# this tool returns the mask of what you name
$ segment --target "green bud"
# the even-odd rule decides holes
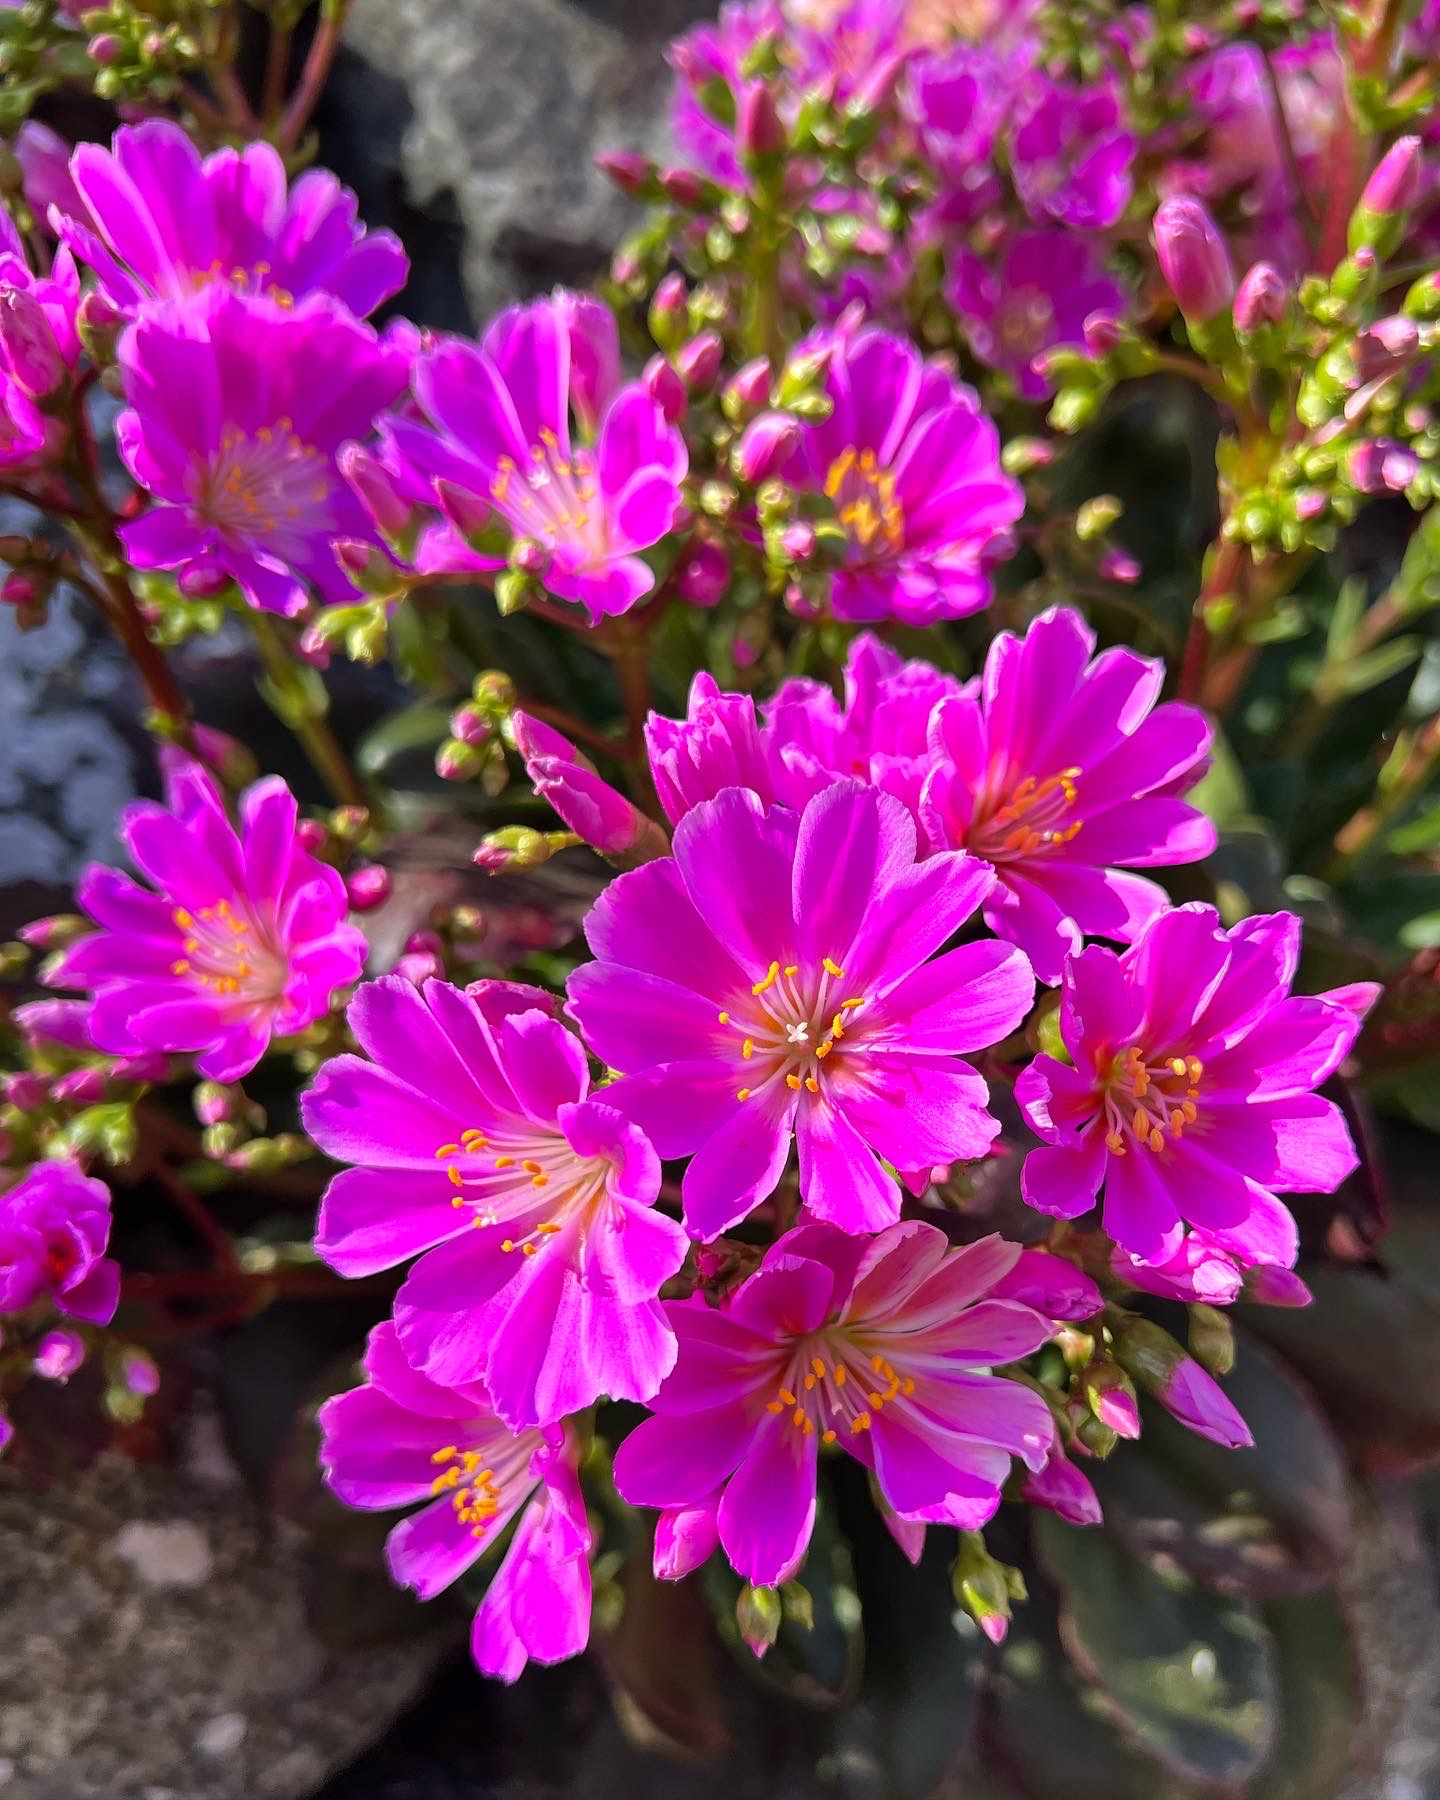
[[[784,1618],[805,1631],[813,1631],[815,1622],[813,1599],[808,1589],[798,1582],[792,1581],[783,1585],[780,1591]]]
[[[1216,1308],[1204,1303],[1192,1303],[1189,1307],[1189,1347],[1196,1360],[1214,1376],[1225,1376],[1234,1367],[1235,1349],[1233,1329],[1228,1318]]]
[[[1104,397],[1104,390],[1072,386],[1060,390],[1056,395],[1048,414],[1048,422],[1057,430],[1068,435],[1080,430],[1097,416]]]
[[[502,616],[509,616],[523,609],[540,591],[540,587],[533,577],[519,570],[508,569],[497,574],[494,586],[494,592],[498,610]]]
[[[742,1639],[757,1658],[762,1658],[777,1640],[783,1617],[782,1601],[774,1588],[756,1587],[747,1583],[736,1601],[736,1620]]]
[[[1088,542],[1103,536],[1123,514],[1123,503],[1115,495],[1099,495],[1083,503],[1077,512],[1075,526],[1076,536],[1082,541]]]
[[[1017,437],[1006,443],[1002,452],[1002,465],[1008,474],[1018,478],[1050,464],[1054,459],[1054,448],[1047,439],[1035,437]]]
[[[569,844],[577,841],[568,833],[545,834],[528,827],[507,827],[489,834],[482,839],[472,857],[476,865],[492,875],[506,873],[521,873],[543,865],[559,846],[553,839],[565,839]]]
[[[1058,1000],[1052,996],[1050,1001],[1037,1016],[1034,1023],[1035,1038],[1039,1051],[1057,1061],[1070,1065],[1073,1060],[1061,1034],[1060,1025],[1060,1009]]]
[[[1003,1640],[1011,1617],[1011,1593],[1006,1568],[989,1555],[980,1532],[960,1531],[960,1550],[951,1572],[952,1591],[958,1604],[967,1611],[990,1641],[997,1644]]]

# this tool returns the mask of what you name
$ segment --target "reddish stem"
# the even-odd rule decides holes
[[[277,146],[283,151],[293,151],[300,140],[318,102],[339,47],[345,17],[351,0],[322,0],[322,13],[309,49],[299,82],[287,107],[276,138]]]

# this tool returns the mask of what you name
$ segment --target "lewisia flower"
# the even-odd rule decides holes
[[[1053,1333],[1049,1320],[1028,1306],[991,1297],[991,1289],[1015,1262],[1018,1247],[995,1236],[958,1249],[933,1225],[913,1222],[891,1225],[872,1240],[852,1238],[828,1226],[803,1226],[779,1239],[721,1312],[696,1299],[667,1309],[681,1344],[676,1367],[652,1402],[654,1416],[638,1426],[617,1450],[614,1479],[632,1504],[671,1509],[696,1508],[718,1494],[718,1537],[736,1571],[755,1584],[776,1585],[793,1577],[805,1554],[815,1518],[817,1458],[822,1447],[844,1450],[872,1471],[884,1501],[900,1519],[977,1528],[995,1512],[1014,1455],[1038,1472],[1049,1459],[1055,1429],[1048,1404],[1029,1388],[994,1376],[992,1369],[1037,1350]]]
[[[1009,153],[1018,195],[1032,217],[1084,230],[1103,230],[1117,223],[1132,196],[1136,138],[1126,127],[1120,96],[1112,82],[1076,87],[1056,82],[1039,71],[1032,73],[1020,97],[1009,129]]]
[[[70,168],[82,211],[53,210],[52,224],[76,256],[95,270],[102,293],[128,315],[151,301],[183,299],[215,286],[271,297],[286,307],[316,293],[330,296],[358,317],[366,316],[405,284],[409,263],[398,239],[388,231],[367,232],[356,220],[356,198],[326,170],[307,170],[290,189],[280,152],[264,141],[217,151],[203,160],[184,129],[170,121],[156,119],[118,129],[111,150],[92,142],[76,146]]]
[[[952,259],[945,293],[958,314],[972,352],[986,365],[1010,374],[1021,397],[1038,401],[1050,393],[1050,383],[1033,364],[1043,351],[1062,346],[1079,347],[1084,341],[1084,322],[1091,313],[1123,314],[1127,303],[1124,289],[1107,274],[1103,247],[1068,230],[1037,229],[1016,233],[1001,249],[982,258],[965,249]]]
[[[666,55],[677,78],[672,96],[670,125],[687,165],[729,187],[743,187],[744,177],[737,152],[733,122],[727,125],[707,108],[701,96],[715,82],[728,86],[737,104],[754,82],[742,74],[742,65],[758,41],[769,34],[782,39],[788,30],[787,20],[774,0],[725,0],[714,23],[700,23],[670,44]]]
[[[999,881],[986,902],[986,923],[998,934],[1022,946],[1042,981],[1057,982],[1066,953],[1079,950],[1086,934],[1129,941],[1168,898],[1162,888],[1130,869],[1196,861],[1215,847],[1214,825],[1180,796],[1207,768],[1212,729],[1199,710],[1180,704],[1157,705],[1164,665],[1118,647],[1094,657],[1095,636],[1074,610],[1053,607],[1036,619],[1022,639],[1003,632],[992,642],[978,689],[944,699],[929,722],[932,763],[918,806],[922,826],[934,847],[963,848],[994,866]]]
[[[571,831],[602,854],[628,867],[668,852],[668,838],[660,827],[600,777],[593,765],[558,729],[518,709],[512,716],[513,739],[535,793],[545,799]]]
[[[663,538],[674,522],[689,461],[685,443],[641,382],[621,382],[617,329],[612,314],[598,302],[563,293],[500,313],[477,345],[449,338],[420,356],[415,369],[415,396],[427,423],[398,416],[387,423],[388,443],[429,483],[460,535],[498,517],[528,552],[527,566],[555,596],[587,607],[593,620],[624,612],[655,587],[655,574],[640,554]]]
[[[126,553],[136,567],[180,569],[182,586],[201,594],[234,580],[252,606],[287,615],[303,610],[313,589],[328,602],[354,600],[354,589],[334,555],[336,539],[375,540],[369,516],[336,467],[336,453],[345,441],[363,434],[406,385],[408,359],[399,345],[387,345],[332,300],[318,298],[293,311],[219,287],[197,299],[147,311],[121,341],[119,358],[129,410],[117,422],[118,447],[132,475],[161,503],[121,529]]]
[[[570,1006],[595,1054],[633,1078],[613,1090],[613,1101],[641,1122],[662,1158],[693,1155],[682,1184],[690,1234],[708,1241],[738,1222],[774,1191],[796,1140],[801,1197],[813,1215],[857,1232],[879,1229],[898,1217],[899,1189],[879,1159],[908,1172],[981,1155],[997,1133],[983,1078],[962,1058],[1014,1030],[1031,1004],[1034,977],[1020,952],[992,940],[963,946],[930,961],[982,901],[992,877],[973,858],[949,851],[916,866],[916,828],[901,802],[852,781],[827,787],[800,811],[765,806],[751,790],[731,788],[692,809],[677,826],[672,855],[619,877],[598,900],[585,925],[595,959],[570,978]]]
[[[101,1326],[112,1318],[119,1298],[120,1274],[118,1263],[105,1255],[111,1223],[110,1194],[103,1182],[87,1177],[73,1161],[39,1162],[0,1198],[0,1313],[14,1313],[47,1299],[64,1315]]]
[[[851,777],[866,780],[904,800],[915,812],[924,779],[935,759],[929,744],[928,720],[939,702],[962,691],[958,682],[922,660],[907,661],[873,635],[862,632],[849,645],[840,700],[826,683],[795,677],[781,684],[766,707],[762,739],[779,799],[798,807],[836,778]]]
[[[29,267],[22,238],[8,214],[0,219],[0,465],[14,475],[26,466],[49,461],[62,447],[66,437],[62,424],[39,404],[60,388],[81,354],[75,319],[80,298],[78,273],[67,249],[58,250],[48,276],[36,276]]]
[[[347,899],[340,874],[307,853],[297,833],[297,802],[282,780],[272,777],[255,784],[241,797],[238,834],[210,777],[193,764],[170,774],[170,809],[142,800],[122,814],[121,836],[154,893],[107,865],[92,866],[79,885],[77,901],[100,928],[63,953],[48,980],[54,986],[92,989],[91,1033],[98,1048],[124,1055],[150,1050],[193,1052],[200,1074],[219,1081],[235,1080],[253,1068],[272,1038],[300,1031],[325,1013],[335,990],[358,978],[367,948],[361,931],[346,923]]]
[[[344,1276],[366,1275],[422,1255],[396,1297],[395,1320],[407,1356],[419,1371],[446,1385],[483,1379],[500,1414],[513,1428],[549,1425],[600,1396],[647,1400],[673,1364],[676,1344],[655,1296],[682,1263],[687,1243],[681,1227],[652,1208],[660,1186],[659,1162],[642,1132],[604,1098],[590,1097],[586,1054],[575,1036],[534,1003],[543,996],[501,984],[467,993],[435,979],[418,988],[399,976],[361,986],[350,1006],[349,1023],[366,1057],[344,1056],[325,1063],[302,1104],[306,1129],[326,1153],[352,1166],[330,1183],[316,1233],[319,1253]]]
[[[451,1585],[497,1544],[517,1513],[520,1521],[474,1619],[470,1648],[480,1671],[512,1683],[530,1660],[550,1664],[580,1653],[588,1641],[591,1597],[590,1535],[576,1473],[579,1445],[569,1429],[508,1431],[483,1387],[477,1383],[441,1386],[408,1366],[393,1324],[387,1321],[372,1331],[364,1360],[367,1384],[328,1400],[319,1411],[322,1467],[335,1493],[352,1506],[380,1510],[426,1503],[392,1529],[385,1548],[393,1580],[428,1600]]]
[[[1254,916],[1226,931],[1213,907],[1191,904],[1159,913],[1123,955],[1095,945],[1066,961],[1059,1024],[1073,1066],[1042,1054],[1021,1075],[1015,1092],[1026,1119],[1046,1143],[1026,1157],[1021,1190],[1027,1203],[1045,1213],[1070,1218],[1089,1211],[1103,1185],[1103,1226],[1120,1250],[1144,1264],[1168,1265],[1181,1248],[1187,1221],[1242,1264],[1290,1264],[1295,1256],[1294,1226],[1273,1192],[1331,1192],[1356,1164],[1356,1154],[1339,1107],[1313,1093],[1346,1056],[1376,989],[1359,987],[1313,997],[1290,996],[1300,943],[1300,921],[1286,913]]]
[[[973,613],[991,600],[990,568],[1010,549],[1009,528],[1025,510],[1022,490],[1000,467],[998,434],[973,393],[941,367],[926,362],[910,341],[877,329],[839,330],[815,343],[831,348],[824,387],[834,405],[829,419],[808,426],[785,474],[796,486],[828,496],[846,536],[844,561],[831,580],[831,608],[840,620],[875,620],[894,617],[916,626]]]
[[[691,683],[685,720],[671,720],[652,711],[645,726],[645,741],[651,772],[662,807],[673,825],[692,808],[728,787],[748,787],[768,805],[774,796],[770,772],[762,749],[754,703],[749,695],[722,691],[709,672],[700,671]]]

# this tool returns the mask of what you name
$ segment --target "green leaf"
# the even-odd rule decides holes
[[[1411,636],[1394,639],[1359,657],[1331,668],[1324,676],[1327,693],[1346,697],[1361,694],[1402,672],[1418,659],[1424,647],[1421,638]]]
[[[1277,1703],[1273,1645],[1250,1604],[1201,1589],[1182,1576],[1157,1570],[1131,1555],[1112,1533],[1074,1528],[1045,1513],[1035,1521],[1035,1544],[1042,1562],[1061,1589],[1061,1638],[1080,1671],[1099,1685],[1119,1721],[1161,1762],[1188,1778],[1235,1785],[1250,1779],[1275,1741]]]
[[[1330,1578],[1349,1547],[1352,1523],[1349,1483],[1342,1452],[1319,1409],[1278,1361],[1248,1334],[1238,1338],[1236,1365],[1226,1381],[1226,1392],[1252,1429],[1256,1446],[1232,1452],[1188,1431],[1160,1409],[1147,1406],[1141,1442],[1090,1470],[1108,1523],[1139,1556],[1174,1567],[1218,1590],[1255,1595],[1303,1592]]]
[[[1263,1615],[1276,1647],[1281,1703],[1281,1725],[1275,1748],[1249,1791],[1249,1800],[1329,1800],[1345,1786],[1352,1771],[1352,1752],[1361,1720],[1361,1694],[1354,1645],[1343,1614],[1333,1593],[1291,1597],[1267,1606]]]

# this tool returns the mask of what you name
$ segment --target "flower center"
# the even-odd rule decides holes
[[[289,419],[281,419],[272,427],[260,427],[251,437],[227,427],[215,458],[204,473],[196,511],[226,537],[247,541],[263,537],[265,550],[282,560],[293,560],[317,528],[329,525],[331,490],[321,452],[298,438]]]
[[[285,309],[294,308],[294,294],[270,280],[274,266],[264,259],[249,265],[237,264],[227,268],[218,257],[207,268],[188,271],[188,283],[182,278],[173,288],[179,298],[218,285],[227,286],[240,293],[262,296]]]
[[[1067,843],[1080,832],[1082,820],[1066,820],[1077,804],[1079,768],[1074,766],[1038,782],[1032,775],[1024,778],[1010,792],[1007,799],[987,817],[977,817],[969,832],[970,849],[994,864],[1027,858]]]
[[[737,1098],[743,1101],[781,1081],[794,1092],[821,1093],[827,1058],[837,1051],[855,1022],[854,1014],[866,1005],[865,997],[844,997],[844,970],[828,955],[816,969],[772,961],[766,974],[734,1008],[719,1012],[719,1022],[739,1035],[741,1060],[752,1066],[745,1071],[751,1083],[738,1089]]]
[[[498,458],[498,473],[489,487],[492,500],[518,533],[533,538],[551,551],[563,544],[580,547],[592,562],[603,560],[608,553],[604,507],[595,505],[598,491],[592,455],[582,447],[565,456],[554,432],[542,427],[537,444],[530,446],[528,467],[520,468],[508,454]]]
[[[879,468],[874,450],[848,448],[831,465],[825,481],[825,494],[835,503],[837,519],[847,532],[858,561],[876,560],[898,553],[904,546],[904,513],[896,494],[896,478],[891,470]]]
[[[1106,1143],[1113,1155],[1125,1155],[1130,1142],[1154,1152],[1162,1151],[1170,1139],[1179,1140],[1186,1126],[1195,1123],[1204,1064],[1196,1057],[1177,1054],[1148,1060],[1140,1047],[1133,1044],[1114,1059],[1101,1110],[1107,1128]]]
[[[915,1392],[916,1379],[900,1374],[883,1352],[869,1353],[843,1332],[817,1334],[800,1342],[767,1411],[775,1416],[788,1411],[792,1426],[807,1437],[819,1433],[822,1443],[833,1444],[841,1433],[854,1436],[871,1429],[875,1412]]]
[[[171,962],[171,974],[185,977],[213,994],[263,1003],[275,1002],[283,995],[288,973],[286,960],[263,926],[250,915],[240,916],[228,900],[221,900],[213,907],[202,908],[196,913],[178,906],[171,916],[184,935],[182,946],[185,955]]]
[[[67,1236],[58,1234],[46,1240],[40,1264],[40,1269],[46,1284],[52,1288],[58,1288],[78,1266],[80,1256],[76,1243]]]
[[[539,1432],[527,1430],[501,1440],[492,1438],[484,1449],[450,1444],[436,1450],[429,1460],[442,1471],[430,1483],[433,1496],[450,1495],[457,1522],[469,1526],[474,1537],[483,1537],[505,1502],[505,1488],[526,1477],[531,1456],[541,1441]]]
[[[451,1206],[470,1213],[469,1224],[478,1229],[508,1229],[499,1246],[502,1252],[532,1257],[573,1218],[584,1216],[605,1197],[612,1164],[603,1157],[580,1159],[561,1137],[497,1132],[490,1135],[469,1127],[456,1142],[440,1145],[433,1154],[446,1165],[447,1176],[456,1190]]]

